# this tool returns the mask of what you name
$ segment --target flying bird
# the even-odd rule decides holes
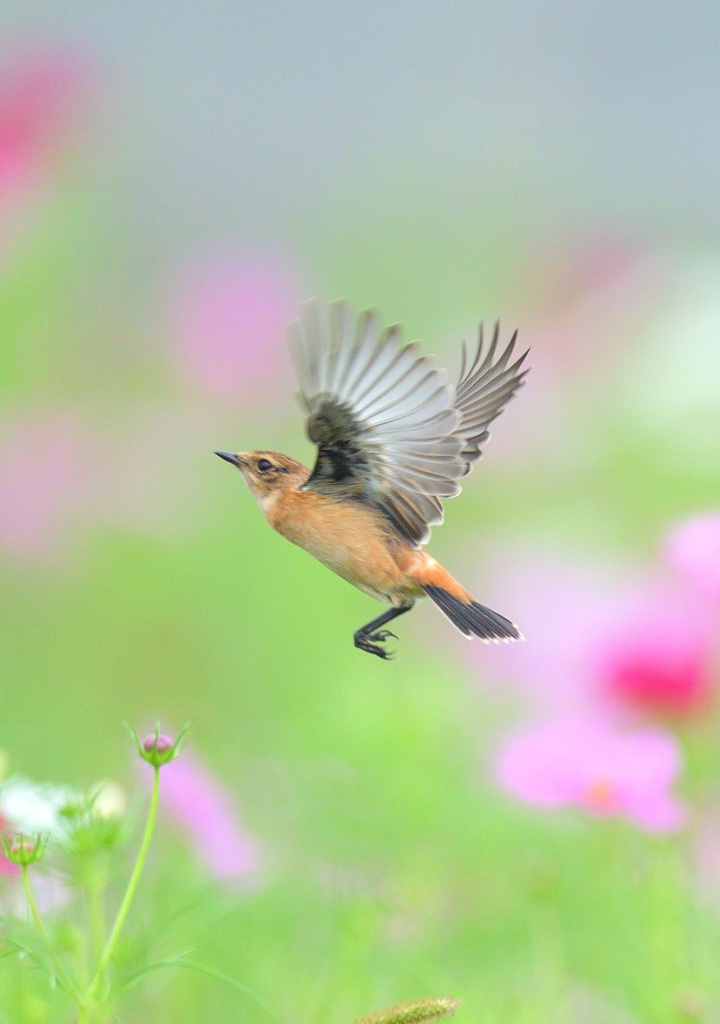
[[[518,331],[500,351],[498,323],[487,346],[480,325],[477,349],[470,361],[463,341],[461,370],[456,384],[447,384],[445,374],[419,353],[417,342],[403,345],[399,324],[383,329],[377,310],[367,309],[356,318],[344,300],[327,306],[315,299],[304,303],[298,320],[289,325],[289,338],[303,405],[307,413],[307,434],[319,449],[313,470],[285,454],[267,450],[215,453],[238,468],[270,526],[365,593],[392,607],[353,633],[355,647],[383,658],[391,657],[385,642],[396,635],[384,627],[427,595],[463,634],[494,642],[523,639],[515,623],[479,603],[424,549],[432,525],[443,522],[442,500],[459,494],[461,479],[468,474],[489,436],[488,427],[521,385],[528,369],[522,369],[527,352],[511,362]]]

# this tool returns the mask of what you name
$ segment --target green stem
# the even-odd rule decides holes
[[[88,908],[91,946],[93,962],[98,962],[104,946],[106,930],[103,896],[105,885],[105,874],[104,865],[99,871],[96,865],[90,870],[87,880]]]
[[[32,916],[37,928],[46,944],[50,947],[50,940],[36,902],[30,881],[28,869],[27,865],[22,865],[23,883],[28,904]]]
[[[155,766],[152,792],[147,822],[137,859],[113,927],[104,949],[100,957],[95,977],[88,991],[88,999],[92,1001],[96,998],[127,917],[138,886],[147,856],[156,820],[159,797],[159,782],[160,768]]]
[[[22,869],[24,890],[32,918],[44,942],[47,946],[59,980],[69,993],[77,994],[77,988],[64,969],[57,956],[52,950],[50,939],[39,911],[30,880],[28,866],[23,864]]]

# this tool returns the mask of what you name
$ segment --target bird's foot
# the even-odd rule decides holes
[[[380,645],[384,643],[389,637],[397,638],[395,634],[388,630],[380,630],[372,633],[364,633],[361,631],[354,635],[354,643],[357,648],[368,653],[372,653],[386,660],[390,660],[394,656],[394,652],[390,652]]]

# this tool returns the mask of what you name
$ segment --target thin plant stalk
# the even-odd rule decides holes
[[[28,905],[34,922],[43,940],[50,951],[50,955],[59,980],[69,993],[77,993],[77,988],[66,972],[55,953],[52,953],[51,942],[40,913],[31,884],[27,864],[22,864],[23,885]]]
[[[22,868],[23,883],[27,901],[34,922],[46,945],[50,946],[50,940],[36,902],[29,876],[28,866],[23,863]]]
[[[103,900],[103,891],[105,887],[96,869],[88,872],[87,883],[88,914],[90,930],[90,941],[93,961],[96,957],[98,963],[104,947],[106,931],[105,914]]]
[[[159,799],[159,786],[160,766],[154,766],[153,786],[148,816],[142,841],[136,862],[110,935],[100,957],[95,977],[88,990],[88,996],[91,1001],[96,998],[123,928],[136,892],[146,859],[153,833],[156,819]]]

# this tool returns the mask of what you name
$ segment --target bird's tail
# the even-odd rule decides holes
[[[453,623],[457,628],[467,636],[475,635],[484,642],[507,642],[524,639],[515,624],[498,613],[475,601],[467,594],[467,601],[438,586],[421,584],[423,590]]]

